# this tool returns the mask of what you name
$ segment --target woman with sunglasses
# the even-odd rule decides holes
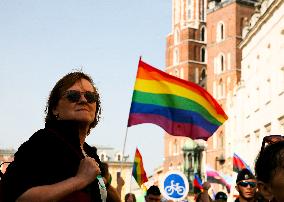
[[[95,201],[105,201],[106,197],[106,188],[100,174],[101,162],[96,152],[96,148],[90,146],[84,141],[89,133],[98,123],[101,113],[100,97],[92,80],[89,76],[81,72],[73,72],[66,75],[58,81],[52,90],[49,97],[46,108],[45,128],[39,130],[29,138],[30,139],[21,145],[15,155],[14,162],[11,163],[1,181],[2,185],[4,202],[16,201],[20,202],[25,201],[29,202],[58,201],[80,201],[84,202]]]
[[[258,181],[258,188],[261,193],[268,201],[275,202],[284,202],[284,136],[278,135],[272,135],[264,137],[262,147],[260,151],[256,160],[255,167],[256,176]]]

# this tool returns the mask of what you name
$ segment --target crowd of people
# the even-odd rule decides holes
[[[120,194],[125,182],[121,177],[117,177],[117,187],[113,187],[111,183],[112,178],[107,164],[100,161],[96,148],[89,145],[84,141],[99,121],[101,113],[101,104],[98,90],[90,76],[80,71],[75,71],[63,76],[55,85],[51,91],[46,107],[45,127],[36,132],[24,143],[20,146],[14,157],[14,161],[10,163],[4,175],[1,176],[0,189],[0,201],[7,202],[40,202],[59,201],[66,202],[79,201],[83,202],[100,201],[106,201],[121,202],[123,197],[125,202],[137,202],[134,193],[127,193],[124,197]],[[238,173],[235,188],[240,193],[235,202],[284,202],[284,138],[281,134],[264,137],[262,146],[255,163],[255,176],[249,169],[243,169]],[[227,194],[221,191],[215,194],[214,200],[209,196],[210,183],[203,182],[203,190],[196,198],[196,202],[224,202],[228,200]],[[145,198],[145,202],[170,201],[163,198],[158,186],[153,185],[148,188]]]

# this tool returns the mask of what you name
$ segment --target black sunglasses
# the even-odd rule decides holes
[[[81,94],[83,94],[88,103],[92,103],[96,102],[98,97],[97,93],[89,91],[83,92],[82,92],[75,90],[69,90],[64,93],[65,96],[68,100],[69,101],[73,103],[78,102],[79,102],[80,98],[81,98]]]
[[[249,184],[251,188],[255,188],[256,186],[256,182],[240,181],[242,182],[240,182],[237,184],[243,187],[247,187]]]
[[[262,152],[265,147],[267,143],[269,145],[274,144],[278,142],[284,141],[284,136],[278,135],[269,135],[271,136],[266,136],[263,138],[261,150]]]

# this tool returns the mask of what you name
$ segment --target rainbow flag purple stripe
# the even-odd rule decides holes
[[[186,81],[170,75],[147,64],[140,60],[139,62],[132,100],[128,123],[128,127],[139,124],[148,123],[156,124],[162,128],[168,133],[175,136],[185,136],[194,139],[202,139],[206,140],[227,120],[227,116],[219,104],[206,90],[194,83]]]

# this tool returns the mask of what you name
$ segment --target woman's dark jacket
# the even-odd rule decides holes
[[[3,198],[5,202],[11,202],[16,200],[19,196],[32,187],[44,185],[50,185],[67,179],[76,175],[80,162],[84,157],[80,147],[78,123],[73,121],[50,121],[46,123],[45,128],[38,131],[30,137],[30,139],[21,145],[16,153],[15,152],[14,160],[8,167],[1,181]],[[97,179],[94,182],[83,190],[79,191],[68,196],[61,201],[101,201]],[[96,148],[90,146],[86,143],[84,143],[84,149],[88,156],[93,157],[99,164],[101,163],[96,152]]]

